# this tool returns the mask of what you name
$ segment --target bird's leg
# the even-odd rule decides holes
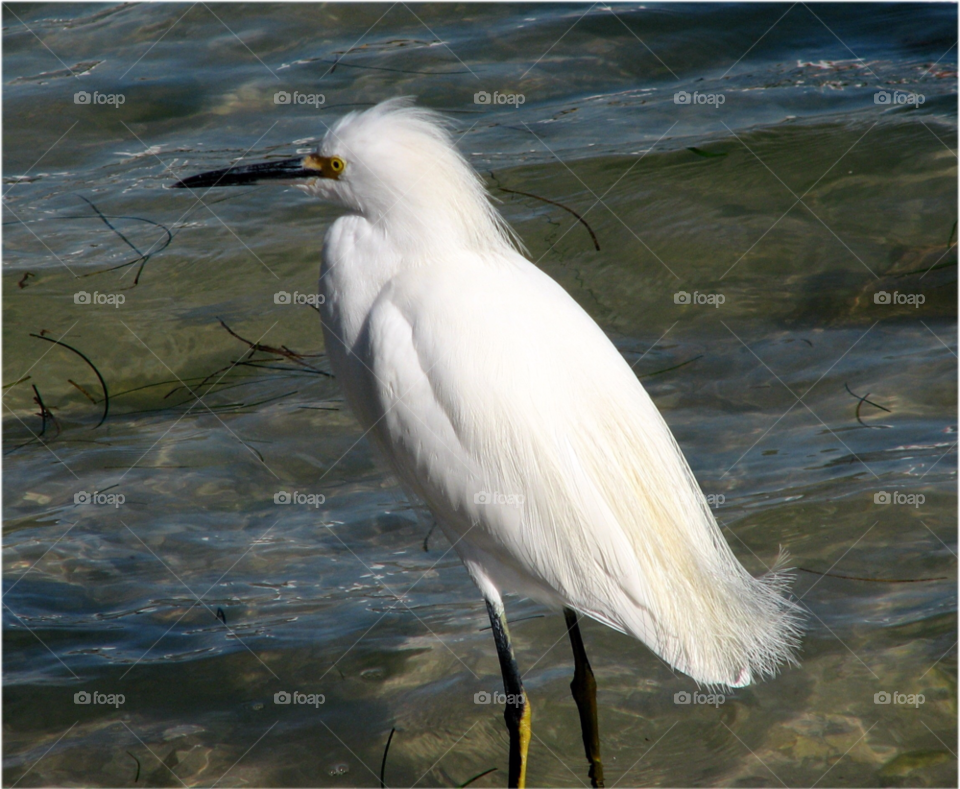
[[[600,750],[600,743],[596,694],[596,681],[587,657],[578,624],[578,614],[570,609],[565,607],[564,612],[575,659],[575,672],[570,687],[578,708],[586,757],[590,765],[589,772],[592,787],[604,787],[604,781]]]
[[[531,714],[530,705],[524,693],[521,676],[518,669],[509,635],[504,607],[499,601],[493,602],[488,599],[486,603],[500,662],[506,697],[506,703],[504,715],[510,739],[508,786],[522,789],[525,785],[528,747],[531,735]]]

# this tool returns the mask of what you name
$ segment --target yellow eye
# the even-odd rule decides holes
[[[333,172],[339,174],[344,170],[345,166],[345,162],[341,158],[337,157],[331,157],[330,162],[330,166]]]

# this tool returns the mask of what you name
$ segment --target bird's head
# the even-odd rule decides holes
[[[295,158],[232,167],[189,177],[173,185],[178,188],[201,189],[272,182],[293,185],[307,193],[365,217],[400,245],[455,244],[481,251],[517,243],[515,235],[490,202],[482,181],[456,148],[445,119],[436,112],[414,106],[409,98],[386,100],[366,111],[350,113],[328,129],[316,152]]]

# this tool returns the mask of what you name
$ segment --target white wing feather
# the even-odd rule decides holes
[[[400,478],[428,502],[478,584],[531,596],[553,606],[566,605],[636,637],[672,665],[702,683],[740,686],[790,660],[799,636],[795,608],[783,596],[784,576],[750,577],[731,552],[674,438],[641,384],[602,331],[559,285],[519,255],[494,260],[463,252],[456,261],[399,271],[378,294],[350,351],[339,361],[376,393],[365,424]],[[564,355],[539,352],[560,347]]]

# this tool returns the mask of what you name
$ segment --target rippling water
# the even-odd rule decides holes
[[[322,234],[337,213],[287,188],[212,191],[204,201],[162,188],[179,175],[309,149],[343,111],[410,94],[458,119],[460,141],[540,266],[564,285],[612,337],[665,414],[740,559],[758,573],[785,547],[800,569],[794,591],[809,612],[800,668],[710,703],[675,704],[675,694],[698,690],[635,642],[592,622],[583,629],[598,681],[607,785],[956,785],[956,301],[957,137],[956,6],[938,5],[101,5],[4,5],[4,785],[376,785],[388,733],[396,727],[386,766],[387,784],[456,786],[493,767],[475,786],[505,784],[507,742],[499,706],[475,703],[475,694],[502,686],[481,598],[431,519],[380,468],[329,376],[317,316],[309,307],[274,303],[276,292],[314,292]],[[530,784],[578,786],[587,781],[562,618],[524,600],[507,601],[534,716]],[[275,704],[276,692],[323,694],[324,704]],[[280,490],[316,497],[302,504],[275,505]],[[105,703],[75,704],[83,691]]]

